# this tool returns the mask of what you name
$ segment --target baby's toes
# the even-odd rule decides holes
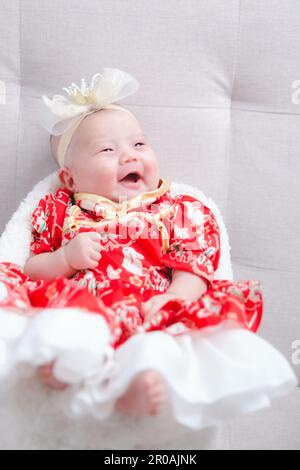
[[[148,393],[148,411],[150,415],[156,414],[159,412],[161,407],[166,400],[166,397],[165,390],[161,387]]]
[[[158,386],[154,387],[150,390],[148,390],[147,395],[149,400],[152,401],[162,401],[165,395],[165,391],[163,387],[161,386]]]
[[[144,381],[144,385],[147,390],[151,390],[158,385],[161,384],[162,381],[160,373],[156,371],[151,371],[147,373],[146,373],[143,380]]]
[[[152,399],[149,404],[148,409],[148,413],[151,415],[155,415],[159,413],[162,404],[162,400],[159,398],[155,399]]]
[[[63,390],[67,388],[68,386],[68,385],[59,381],[50,373],[49,373],[41,376],[40,378],[44,385],[56,390]]]
[[[53,368],[49,365],[43,365],[45,366],[41,366],[37,368],[37,372],[38,376],[47,376],[51,373],[52,369]]]
[[[69,387],[68,386],[67,384],[60,382],[55,379],[51,379],[48,383],[48,385],[52,388],[56,390],[64,390]]]

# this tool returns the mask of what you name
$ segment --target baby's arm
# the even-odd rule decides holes
[[[53,252],[42,253],[30,256],[25,265],[24,270],[25,274],[34,281],[41,280],[51,280],[57,277],[70,277],[75,274],[78,270],[96,268],[101,258],[100,249],[100,234],[96,232],[84,232],[77,235],[65,245]]]
[[[178,298],[189,301],[196,301],[200,299],[203,294],[207,291],[208,283],[205,278],[201,277],[189,272],[173,269],[172,281],[169,287],[165,293],[153,297],[142,305],[142,312],[144,315],[144,322],[150,321],[150,320],[161,308],[167,301]]]
[[[175,270],[174,268],[172,277],[172,281],[166,293],[169,294],[173,294],[178,297],[185,300],[192,301],[197,301],[207,290],[208,285],[208,281],[204,278],[187,271]]]
[[[41,253],[35,256],[32,252],[25,265],[24,269],[24,273],[34,281],[43,280],[51,280],[57,277],[61,276],[69,278],[76,273],[77,270],[73,269],[69,264],[66,257],[65,250],[65,246],[64,246],[53,252]]]

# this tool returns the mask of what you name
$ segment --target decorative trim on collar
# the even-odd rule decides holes
[[[98,194],[79,192],[73,194],[74,202],[81,208],[86,210],[96,216],[110,219],[119,218],[131,210],[140,207],[144,207],[156,201],[160,197],[168,191],[170,187],[170,182],[166,179],[160,178],[158,188],[152,191],[144,192],[133,198],[125,201],[121,203],[117,203],[105,197],[97,195]]]

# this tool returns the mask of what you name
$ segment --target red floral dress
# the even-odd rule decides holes
[[[263,305],[260,283],[256,281],[243,281],[213,280],[220,258],[220,231],[213,212],[196,198],[186,195],[172,196],[168,180],[161,179],[158,188],[119,204],[101,196],[88,193],[73,193],[65,188],[60,188],[53,194],[46,194],[32,213],[32,237],[30,249],[36,255],[57,250],[81,232],[96,231],[100,233],[99,248],[101,257],[97,268],[78,271],[72,278],[59,277],[50,281],[32,281],[19,265],[8,263],[0,263],[0,281],[1,295],[0,306],[10,307],[27,316],[35,315],[42,308],[80,307],[91,313],[103,315],[109,324],[112,334],[112,345],[116,348],[132,335],[141,331],[164,330],[175,335],[190,329],[198,329],[216,324],[226,319],[232,319],[248,330],[257,331],[262,317]],[[207,291],[196,303],[179,299],[168,301],[150,323],[145,325],[141,311],[141,304],[153,296],[166,292],[171,283],[173,269],[187,271],[205,279],[209,282]]]

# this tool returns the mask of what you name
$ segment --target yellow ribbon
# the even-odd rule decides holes
[[[79,230],[80,225],[82,227],[95,227],[98,232],[101,226],[105,227],[110,222],[125,222],[125,219],[142,216],[145,219],[151,224],[154,224],[161,233],[164,253],[169,249],[169,233],[165,225],[162,220],[174,211],[172,204],[155,214],[138,211],[127,212],[124,208],[119,212],[111,213],[111,215],[106,217],[100,221],[82,220],[78,217],[81,211],[77,204],[70,207],[70,216],[65,219],[63,231],[63,235],[70,232]]]

